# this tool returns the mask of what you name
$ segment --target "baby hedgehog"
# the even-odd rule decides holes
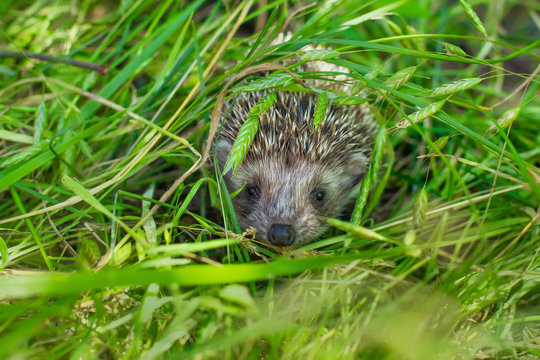
[[[275,91],[277,95],[276,103],[259,116],[259,129],[243,161],[234,175],[229,170],[224,176],[228,190],[232,192],[245,187],[232,201],[242,229],[252,226],[257,229],[257,240],[277,246],[298,247],[319,237],[327,227],[324,217],[338,217],[351,201],[360,181],[366,173],[371,157],[371,146],[376,127],[375,119],[366,105],[346,106],[328,105],[326,116],[316,129],[313,120],[317,99],[317,94],[285,91]],[[227,112],[216,149],[216,154],[220,168],[224,169],[229,153],[241,126],[248,117],[250,109],[269,91],[255,91],[241,94],[223,107]]]

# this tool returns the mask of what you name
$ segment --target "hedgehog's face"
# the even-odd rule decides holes
[[[257,230],[257,239],[276,246],[298,247],[313,240],[321,235],[327,227],[324,217],[337,217],[349,201],[352,188],[359,182],[365,172],[365,157],[359,158],[352,157],[342,165],[310,163],[297,159],[293,162],[287,163],[285,159],[274,156],[263,159],[247,157],[233,177],[229,174],[225,176],[228,189],[231,193],[243,187],[242,191],[232,199],[239,222],[243,229],[253,225]],[[228,151],[221,151],[218,143],[218,158],[222,170]]]

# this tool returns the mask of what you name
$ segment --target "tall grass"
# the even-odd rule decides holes
[[[0,5],[0,287],[0,359],[48,358],[385,359],[532,359],[540,356],[540,302],[539,215],[540,186],[539,7],[535,1],[336,1],[332,2],[240,1],[26,1],[4,0]],[[253,241],[251,232],[242,233],[211,153],[211,139],[218,133],[222,101],[240,91],[263,89],[301,90],[301,80],[324,77],[331,79],[337,74],[300,72],[296,65],[318,58],[345,67],[355,80],[352,93],[325,93],[329,101],[350,105],[367,100],[382,125],[375,141],[373,158],[350,221],[330,219],[334,228],[321,239],[292,252],[279,254]],[[292,39],[276,46],[271,43],[282,31],[292,31]],[[308,53],[301,50],[312,42],[324,45],[328,50]],[[97,71],[70,64],[74,59],[102,66]],[[283,56],[295,63],[281,70]],[[51,55],[44,62],[32,54]],[[271,70],[271,75],[261,77],[260,69]]]

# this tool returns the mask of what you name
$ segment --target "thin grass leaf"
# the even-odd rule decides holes
[[[30,195],[31,195],[37,199],[41,202],[45,201],[52,204],[56,204],[60,203],[60,201],[47,195],[32,189],[32,188],[28,186],[35,186],[35,184],[32,184],[25,181],[19,181],[14,186],[19,189]],[[81,211],[71,206],[67,206],[62,208],[65,210],[69,210],[70,212],[77,213],[79,216],[88,218],[89,219],[92,217],[83,211]]]
[[[147,239],[150,245],[157,245],[158,241],[157,240],[156,228],[156,224],[153,216],[149,216],[143,225],[143,228]],[[143,200],[141,205],[142,205],[141,217],[145,217],[149,213],[151,205],[151,202]],[[153,182],[146,190],[143,194],[143,196],[149,198],[153,198],[154,195],[155,185]]]
[[[101,252],[100,252],[98,244],[93,240],[95,239],[84,239],[79,243],[77,245],[77,251],[80,261],[84,259],[87,263],[89,268],[92,268],[99,260],[101,256]]]
[[[391,143],[387,141],[387,134],[385,126],[381,124],[375,136],[374,145],[376,154],[372,157],[367,174],[363,178],[351,217],[350,222],[357,225],[361,224],[373,207],[379,200],[385,185],[388,180],[394,159],[394,152],[390,145]],[[386,150],[389,160],[388,166],[382,180],[378,185],[375,192],[372,195],[371,190],[372,185],[377,181],[380,164],[382,160],[385,144],[389,145]],[[378,121],[382,123],[382,116],[376,109],[373,112]],[[369,196],[373,196],[370,207],[366,208],[367,201]]]
[[[225,229],[233,229],[237,234],[241,234],[241,228],[237,217],[233,207],[231,198],[228,191],[224,180],[222,176],[220,178],[221,185],[219,188],[221,192],[220,196],[225,209],[224,213],[225,221]],[[217,163],[216,166],[216,171],[220,171],[217,168]]]
[[[0,177],[0,191],[5,189],[28,174],[46,164],[54,158],[68,149],[73,147],[79,140],[99,132],[100,129],[105,126],[101,122],[89,127],[83,131],[75,133],[65,137],[62,142],[58,143],[54,148],[55,154],[50,149],[46,150],[34,157],[29,159],[18,166],[11,166],[6,172],[4,177]],[[28,138],[32,139],[30,143],[33,142],[33,137]]]
[[[265,25],[254,44],[251,48],[245,59],[249,59],[258,47],[269,28],[273,23],[274,25],[274,20],[277,14],[279,9],[278,6],[275,6],[267,20]]]
[[[407,1],[402,0],[400,1],[393,1],[387,5],[366,13],[362,13],[362,15],[353,19],[349,20],[342,25],[344,27],[356,26],[366,21],[381,17],[395,9],[400,7]]]
[[[413,207],[413,225],[416,229],[421,228],[424,223],[428,205],[428,198],[427,193],[424,187],[423,187],[416,197]]]
[[[296,83],[296,80],[292,76],[288,74],[283,74],[275,73],[253,81],[236,89],[235,93],[246,92],[257,91],[269,89],[281,88],[285,88]]]
[[[277,96],[275,92],[271,92],[259,100],[250,110],[250,116],[257,116],[261,114],[273,105],[277,100]]]
[[[328,97],[329,98],[333,104],[346,106],[359,105],[367,103],[369,101],[367,98],[359,96],[353,96],[333,95]]]
[[[509,180],[515,183],[517,183],[525,185],[527,183],[525,183],[518,179],[509,175],[491,168],[483,164],[477,162],[471,161],[467,159],[459,157],[460,158],[457,158],[458,161],[469,166],[478,168],[490,173],[497,174],[498,177],[504,178]]]
[[[42,100],[39,105],[36,115],[36,118],[34,128],[34,137],[33,144],[35,145],[40,143],[42,135],[43,130],[47,119],[46,118],[46,113],[45,104]]]
[[[417,38],[412,38],[412,41],[416,48],[420,51],[426,51],[426,44],[424,40],[420,37],[415,37]],[[406,26],[407,32],[410,35],[419,35],[419,33],[416,28],[412,26],[407,24]]]
[[[469,56],[467,54],[467,53],[458,46],[450,43],[445,42],[441,42],[444,48],[444,50],[447,54],[452,55],[463,57]]]
[[[355,203],[355,207],[351,216],[351,223],[357,225],[361,223],[363,216],[363,210],[366,205],[368,197],[369,196],[372,183],[371,182],[372,176],[365,176],[361,184],[359,193]]]
[[[485,28],[482,22],[470,4],[464,0],[459,0],[460,5],[462,6],[465,12],[479,32],[487,38],[488,36]]]
[[[164,354],[172,348],[177,343],[179,338],[187,337],[196,325],[196,322],[189,318],[192,313],[196,311],[197,307],[197,302],[191,301],[187,307],[183,307],[180,315],[178,315],[170,322],[160,338],[151,344],[152,346],[144,349],[141,353],[139,359],[153,359],[164,358]],[[225,306],[222,305],[217,308],[221,313],[231,313],[231,311],[222,311]],[[181,356],[177,358],[184,358]]]
[[[25,144],[33,144],[33,137],[28,135],[22,134],[16,132],[0,129],[0,140],[3,140]]]
[[[496,120],[497,125],[494,124],[490,126],[488,130],[488,134],[492,135],[496,134],[499,130],[500,127],[500,129],[504,129],[510,126],[517,117],[521,111],[521,107],[516,107],[508,110],[503,113],[500,118]]]
[[[0,271],[1,271],[6,268],[9,262],[9,255],[8,248],[5,242],[1,236],[0,237],[0,255],[1,259],[0,264]]]
[[[17,73],[10,68],[2,65],[0,65],[0,74],[4,75],[8,77],[15,77]]]
[[[34,240],[49,271],[53,271],[54,267],[48,255],[45,250],[42,239],[35,226],[30,220],[29,218],[24,219],[32,237]],[[18,211],[22,214],[26,214],[27,212],[25,207],[20,196],[14,187],[9,187],[10,191],[15,204],[16,204]]]
[[[227,286],[220,290],[219,295],[222,298],[233,303],[236,303],[246,309],[253,312],[257,312],[257,308],[256,304],[247,287],[237,284],[232,284]]]
[[[445,146],[449,139],[449,137],[447,136],[443,136],[434,141],[434,146],[430,146],[429,144],[430,152],[430,154],[436,154],[437,152],[435,149],[441,150]]]
[[[384,18],[385,23],[386,23],[395,35],[403,35],[403,31],[400,26],[395,23],[395,22],[388,19],[389,18]]]
[[[417,123],[423,120],[439,111],[443,107],[445,100],[440,101],[429,105],[423,109],[411,114],[407,117],[403,118],[397,123],[396,123],[395,127],[400,128],[406,128],[412,125],[410,123]]]
[[[182,204],[178,210],[175,214],[173,218],[172,225],[173,223],[173,229],[177,225],[181,217],[194,197],[198,191],[202,184],[208,180],[208,178],[200,178],[195,184],[189,192],[188,194],[182,203]]]
[[[196,253],[214,249],[222,248],[238,243],[239,240],[235,238],[230,238],[228,239],[219,239],[196,243],[189,243],[166,245],[158,246],[154,248],[148,249],[148,254],[163,254],[169,256],[176,256],[181,255],[187,252],[192,253]]]
[[[42,273],[38,276],[33,275],[8,277],[6,276],[0,277],[1,299],[8,299],[27,298],[39,295],[43,296],[77,294],[106,287],[129,286],[147,286],[154,283],[164,286],[173,286],[177,284],[183,286],[195,286],[266,280],[270,277],[297,274],[308,269],[319,269],[339,264],[347,264],[362,257],[358,255],[329,256],[314,256],[292,259],[284,257],[270,263],[224,264],[220,266],[196,264],[169,269],[160,269],[142,270],[132,267],[105,270],[95,273],[88,273],[84,272],[70,273],[54,272]]]
[[[62,183],[87,203],[91,206],[111,219],[116,222],[134,239],[143,242],[141,241],[145,241],[128,226],[121,220],[112,213],[102,204],[85,188],[78,182],[70,177],[65,173],[62,178]],[[118,244],[118,246],[122,244]]]
[[[314,114],[313,122],[315,129],[317,129],[322,121],[325,119],[327,113],[328,103],[328,94],[325,92],[321,92],[318,97]]]
[[[248,183],[244,183],[240,188],[232,193],[230,193],[230,198],[233,199],[244,189],[247,184]]]
[[[199,40],[197,35],[192,38],[193,41],[195,57],[196,57],[196,65],[197,63],[196,69],[198,77],[198,81],[202,92],[204,92],[206,87],[205,83],[205,79],[203,74],[203,70],[204,64],[203,66],[201,55],[201,51],[198,44]],[[192,31],[193,35],[198,33],[195,28],[195,25],[192,21]]]
[[[111,263],[116,266],[118,266],[124,263],[130,258],[132,250],[132,246],[131,242],[128,242],[124,244],[124,245],[116,247],[113,253]]]
[[[329,224],[333,226],[354,236],[362,238],[366,238],[381,241],[386,241],[384,242],[390,241],[389,239],[372,230],[366,228],[358,225],[352,224],[348,222],[343,221],[336,219],[330,218],[326,220]]]
[[[501,146],[496,144],[485,137],[479,134],[472,129],[455,120],[451,116],[440,113],[440,118],[443,122],[465,134],[472,139],[480,143],[492,152],[492,153],[499,154],[504,151]],[[410,96],[402,92],[396,92],[392,89],[392,94],[417,106],[426,106],[424,102],[416,97]],[[338,65],[346,66],[355,70],[359,69],[352,63],[344,61],[339,61]],[[377,85],[373,83],[369,84],[374,87]],[[505,156],[509,156],[509,153],[505,153]],[[1,178],[0,180],[0,186],[2,183]],[[381,95],[378,99],[382,98]]]
[[[414,243],[416,239],[416,231],[411,229],[406,232],[403,242],[404,244],[404,252],[406,256],[413,257],[419,257],[422,255],[422,251],[419,247],[414,245]]]
[[[342,54],[341,53],[337,51],[328,49],[312,49],[314,50],[305,51],[300,57],[302,60],[307,61],[320,61],[329,60],[337,57]]]
[[[375,79],[379,74],[382,70],[385,64],[386,63],[383,63],[365,75],[364,74],[364,78],[371,81]],[[362,80],[357,80],[359,81],[355,82],[351,90],[351,94],[354,95],[358,94],[359,92],[365,88],[368,84],[366,81]]]
[[[229,154],[223,173],[225,174],[232,169],[233,175],[235,174],[251,145],[258,130],[258,116],[272,106],[277,101],[277,96],[275,92],[271,92],[259,100],[250,110],[250,116],[241,127]]]
[[[49,145],[49,140],[43,141],[38,144],[29,146],[14,154],[1,160],[0,161],[0,168],[8,168],[29,159],[34,156],[41,153],[46,149],[47,149]]]
[[[368,175],[371,176],[371,183],[376,185],[380,165],[382,161],[384,150],[386,146],[387,136],[386,127],[382,124],[377,131],[374,139],[372,159],[370,166],[369,173]]]
[[[408,230],[405,235],[403,240],[403,244],[408,247],[409,246],[413,245],[416,239],[416,235],[414,230],[410,229],[412,230]]]
[[[157,90],[162,88],[166,79],[170,79],[174,70],[175,66],[180,62],[183,56],[189,47],[184,42],[185,37],[188,29],[192,21],[193,12],[186,21],[184,25],[179,32],[173,48],[170,53],[165,64],[164,65],[162,71],[159,75],[155,80],[154,84],[150,92],[156,95]],[[184,48],[180,47],[184,44]]]
[[[333,39],[328,43],[336,44],[340,44],[353,46],[365,49],[369,49],[386,52],[393,54],[409,55],[416,58],[423,59],[432,59],[450,62],[474,64],[495,64],[510,60],[523,54],[539,46],[540,44],[540,40],[535,41],[523,48],[522,48],[507,56],[495,59],[483,60],[445,55],[433,52],[415,50],[413,49],[395,46],[379,44],[373,42],[339,39]],[[539,57],[533,56],[536,60]]]
[[[415,72],[417,68],[416,66],[412,66],[403,69],[399,71],[394,74],[383,83],[383,85],[396,90],[400,88],[411,79]]]
[[[410,80],[414,74],[417,68],[416,66],[411,66],[413,67],[408,67],[401,70],[397,72],[385,81],[384,80],[383,85],[392,89],[396,90],[400,88]],[[376,102],[380,101],[383,97],[380,93],[376,101]],[[386,90],[383,90],[383,94],[387,94],[390,93]]]
[[[152,38],[148,40],[147,44],[140,44],[145,45],[137,56],[120,70],[99,92],[98,95],[104,98],[108,98],[114,94],[120,87],[124,85],[129,78],[142,66],[157,54],[159,49],[184,23],[198,7],[202,5],[203,0],[196,0],[183,9],[183,11],[177,14],[166,23],[166,26],[162,26],[160,30],[155,32]],[[86,119],[93,115],[101,105],[100,103],[93,101],[81,108],[81,118]]]
[[[374,190],[372,190],[370,196],[370,200],[366,207],[362,209],[363,216],[365,217],[369,216],[375,208],[377,208],[379,204],[383,194],[390,179],[395,158],[395,156],[392,143],[388,140],[388,133],[386,133],[386,140],[385,138],[386,145],[385,152],[387,159],[385,162],[385,171],[383,175],[379,180]],[[378,171],[377,176],[378,178]]]
[[[445,84],[438,87],[433,90],[431,96],[435,97],[440,96],[445,96],[449,95],[471,88],[481,82],[484,79],[478,78],[471,78],[467,79],[464,79],[452,82],[452,83]]]
[[[152,318],[153,312],[163,304],[163,301],[159,295],[160,286],[156,284],[150,284],[145,292],[138,316],[137,321],[140,327],[148,322]]]
[[[259,125],[257,116],[250,116],[244,123],[241,127],[229,154],[223,173],[225,174],[232,169],[233,176],[235,174],[248,151],[251,145],[258,130]]]

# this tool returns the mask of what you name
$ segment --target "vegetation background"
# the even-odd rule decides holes
[[[38,0],[2,0],[0,10],[0,359],[176,358],[215,359],[534,359],[540,358],[540,263],[539,254],[540,146],[539,52],[540,2],[533,0],[308,1]],[[381,123],[370,171],[364,182],[351,221],[328,220],[336,227],[317,242],[288,253],[262,247],[239,230],[228,194],[223,188],[206,140],[218,126],[219,114],[211,115],[215,105],[241,91],[271,88],[304,91],[295,78],[332,78],[337,74],[300,72],[293,65],[264,77],[254,71],[278,62],[285,56],[297,64],[319,59],[350,68],[354,92],[347,94],[312,88],[335,103],[352,104],[368,100]],[[271,44],[281,31],[292,31],[293,37],[279,46]],[[312,42],[324,45],[327,51],[301,51]],[[72,59],[99,65],[95,70],[72,65]],[[32,53],[52,56],[40,61]]]

